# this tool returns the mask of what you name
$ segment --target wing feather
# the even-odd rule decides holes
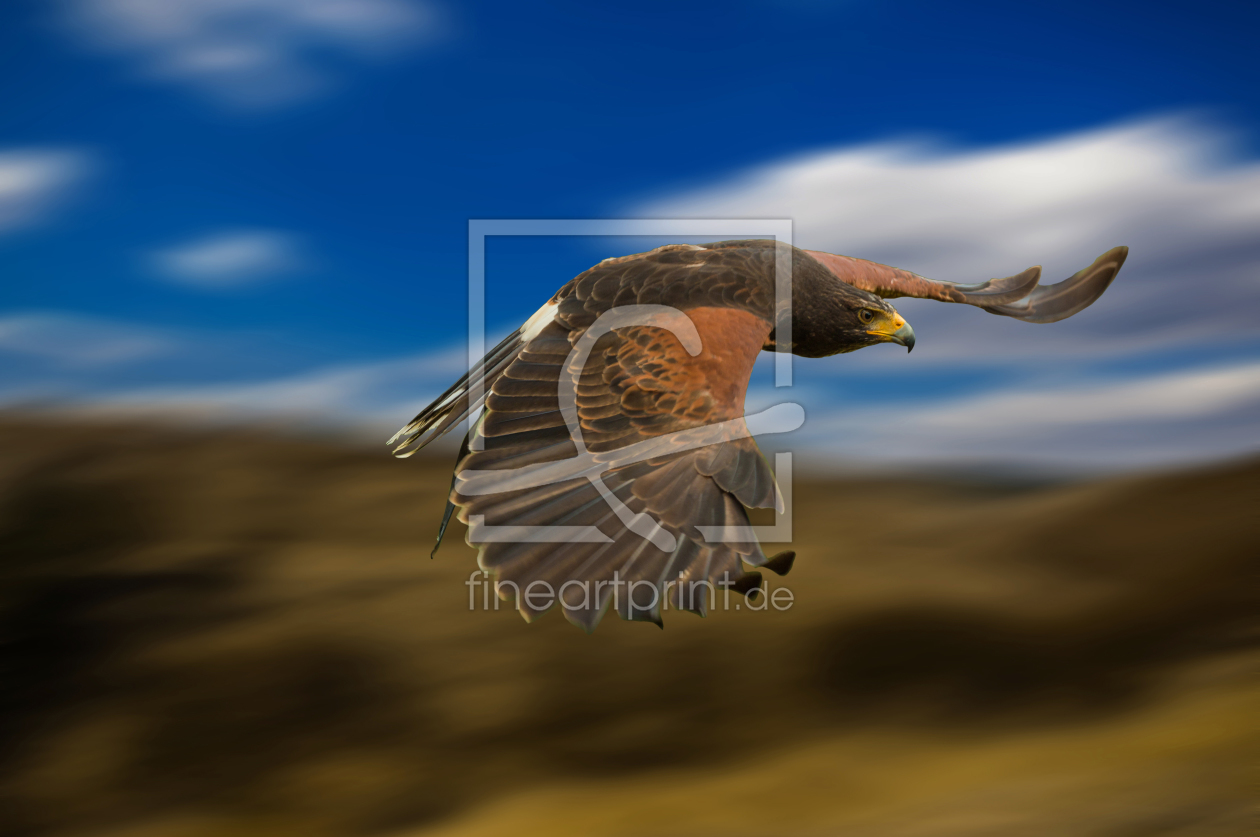
[[[1127,258],[1129,248],[1122,246],[1114,248],[1096,259],[1094,263],[1065,280],[1049,286],[1041,286],[1019,301],[1005,304],[983,306],[988,312],[1035,323],[1051,323],[1070,317],[1089,306],[1107,290]]]
[[[1040,286],[1041,269],[1038,265],[1013,276],[968,285],[929,279],[905,270],[860,259],[815,251],[806,251],[843,281],[884,298],[914,297],[976,306],[995,314],[1035,323],[1050,323],[1069,317],[1094,303],[1109,286],[1127,257],[1128,247],[1115,247],[1101,256],[1090,266],[1062,282],[1048,286]]]
[[[756,544],[707,544],[698,526],[748,527],[744,503],[774,505],[774,480],[751,439],[738,439],[636,462],[619,460],[619,451],[638,442],[741,416],[748,374],[770,331],[770,296],[745,289],[736,302],[730,282],[709,289],[679,288],[681,269],[690,284],[696,262],[713,258],[719,270],[739,269],[739,252],[711,252],[688,245],[603,265],[577,278],[556,295],[556,317],[529,340],[506,341],[493,354],[484,414],[457,468],[451,498],[479,551],[479,561],[529,621],[545,612],[547,603],[525,595],[531,584],[545,583],[565,597],[560,606],[568,620],[590,631],[610,608],[627,619],[660,623],[667,600],[666,582],[702,582],[711,589],[747,577],[740,560],[765,561]],[[559,404],[561,380],[575,384],[578,441],[603,464],[603,492],[586,477],[490,494],[472,494],[472,473],[574,458],[579,452]],[[570,354],[588,327],[615,304],[670,301],[683,306],[702,338],[702,353],[692,358],[672,332],[650,323],[615,329],[597,341],[583,369],[569,369]],[[602,534],[604,542],[501,542],[486,535],[504,526],[590,526]],[[629,527],[635,516],[646,516],[670,536],[671,550]],[[677,598],[671,605],[705,613],[705,592]],[[578,597],[578,586],[566,582],[585,582],[589,595]]]

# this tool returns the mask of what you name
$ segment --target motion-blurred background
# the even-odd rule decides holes
[[[1260,431],[1260,86],[1250,44],[1260,15],[1240,4],[793,2],[532,5],[401,0],[26,0],[0,6],[0,834],[26,835],[690,834],[1049,835],[1243,834],[1253,827],[1257,695],[1255,602]],[[666,629],[607,621],[589,638],[552,615],[529,627],[510,611],[468,610],[472,553],[455,534],[434,562],[426,557],[450,475],[444,458],[392,461],[380,442],[458,375],[465,358],[469,218],[792,218],[797,245],[884,261],[939,279],[974,281],[1040,264],[1057,281],[1118,243],[1132,248],[1126,268],[1101,302],[1066,323],[1038,327],[921,300],[899,301],[920,342],[911,357],[891,347],[796,364],[794,389],[775,391],[762,368],[749,407],[790,399],[806,406],[806,426],[774,447],[796,451],[795,550],[791,610],[667,616]],[[566,280],[600,259],[661,244],[638,238],[501,238],[487,241],[487,333],[514,328]]]

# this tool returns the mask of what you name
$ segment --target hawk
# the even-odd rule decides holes
[[[744,400],[754,362],[760,351],[784,351],[811,359],[849,352],[882,342],[914,349],[915,332],[887,300],[910,296],[975,306],[994,314],[1038,324],[1060,321],[1088,307],[1108,288],[1127,257],[1127,247],[1116,247],[1057,285],[1040,286],[1041,267],[972,285],[935,281],[895,267],[764,240],[740,240],[697,245],[667,245],[642,254],[606,259],[565,284],[548,302],[390,440],[399,457],[409,456],[479,411],[458,455],[438,545],[455,508],[501,598],[512,597],[527,622],[559,604],[567,620],[591,632],[610,607],[625,619],[662,623],[661,610],[673,607],[704,614],[722,587],[752,596],[761,588],[761,566],[784,575],[795,557],[789,552],[767,559],[750,528],[747,508],[774,508],[781,503],[775,481],[745,422]],[[790,275],[790,294],[776,293],[776,278]]]

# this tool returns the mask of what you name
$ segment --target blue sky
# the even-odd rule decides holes
[[[1260,279],[1260,111],[1250,42],[1260,15],[1240,4],[758,2],[721,4],[459,4],[409,0],[64,0],[4,4],[0,18],[0,400],[261,415],[288,412],[381,426],[401,423],[458,372],[464,326],[468,218],[791,217],[802,245],[891,262],[940,279],[976,280],[1044,263],[1049,279],[1065,277],[1116,243],[1134,247],[1128,267],[1100,305],[1066,323],[1042,327],[1002,321],[974,310],[908,301],[901,306],[921,337],[913,359],[879,348],[802,366],[796,395],[810,416],[798,442],[839,463],[1008,464],[1072,468],[1134,468],[1254,452],[1260,437]],[[644,249],[643,240],[503,240],[488,247],[491,331],[519,323],[568,278],[607,255]]]

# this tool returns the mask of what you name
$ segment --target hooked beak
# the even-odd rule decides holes
[[[877,327],[866,332],[885,342],[892,342],[906,347],[908,352],[912,351],[915,344],[915,337],[913,329],[900,314],[895,313],[885,318]]]

